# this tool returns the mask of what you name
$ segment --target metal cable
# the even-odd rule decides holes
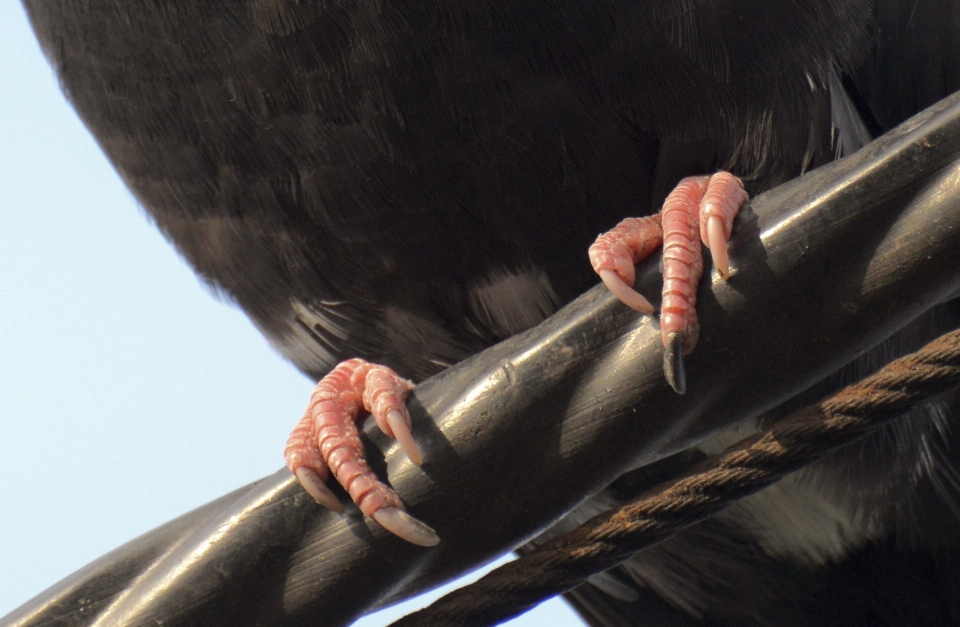
[[[522,557],[491,572],[473,584],[451,592],[426,608],[397,620],[391,627],[408,627],[416,625],[468,627],[494,625],[522,613],[549,598],[572,589],[590,577],[615,566],[633,554],[711,516],[738,499],[758,491],[829,452],[859,439],[924,399],[947,391],[960,383],[960,329],[941,336],[917,352],[894,361],[871,376],[789,416],[765,432],[747,438],[698,465],[680,478],[652,490],[619,509],[597,516],[569,534],[554,539]]]

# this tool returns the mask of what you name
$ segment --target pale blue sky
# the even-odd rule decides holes
[[[302,410],[313,384],[276,355],[239,310],[216,301],[151,225],[61,95],[17,1],[0,1],[0,338],[0,618],[57,581],[106,552],[156,526],[241,485],[271,473],[282,465],[281,452],[286,434]],[[581,625],[563,601],[555,600],[510,623],[515,627],[541,625]],[[423,604],[423,600],[363,620],[356,625],[382,625]]]

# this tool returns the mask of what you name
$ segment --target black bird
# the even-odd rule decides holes
[[[847,152],[960,86],[958,1],[796,0],[792,2],[648,0],[616,2],[425,3],[165,0],[148,5],[99,0],[79,3],[25,0],[28,14],[69,98],[131,189],[199,275],[242,307],[279,350],[311,377],[321,378],[340,360],[360,356],[416,381],[542,320],[598,280],[585,257],[591,241],[625,217],[656,212],[671,189],[684,177],[726,170],[740,177],[751,194],[763,191]],[[719,624],[881,621],[960,622],[952,591],[958,581],[958,506],[949,399],[917,411],[921,416],[812,469],[802,478],[767,491],[575,592],[573,601],[599,625],[656,616],[673,625],[694,617]],[[805,396],[814,398],[960,321],[956,304],[950,302]],[[689,452],[626,476],[592,506],[610,502],[692,462],[699,453]]]

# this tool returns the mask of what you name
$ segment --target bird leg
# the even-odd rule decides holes
[[[667,197],[660,214],[644,218],[627,218],[610,231],[599,236],[588,252],[591,263],[609,289],[625,304],[643,313],[652,314],[654,309],[648,300],[634,290],[635,264],[648,256],[663,243],[663,287],[661,307],[661,332],[665,348],[664,371],[669,384],[680,394],[685,393],[686,385],[683,355],[689,354],[697,343],[699,328],[696,312],[696,294],[703,268],[703,259],[697,236],[710,250],[714,266],[725,281],[729,275],[727,245],[734,217],[748,198],[740,180],[727,172],[719,172],[711,176],[684,178]]]
[[[433,546],[440,541],[433,529],[406,513],[403,505],[396,493],[377,479],[367,463],[357,424],[358,420],[368,412],[373,415],[379,427],[386,435],[397,439],[401,447],[414,464],[421,465],[421,454],[411,435],[411,422],[404,400],[414,385],[388,368],[356,358],[340,363],[317,384],[303,416],[289,436],[284,452],[286,463],[306,491],[319,503],[335,511],[343,511],[343,506],[325,484],[332,473],[364,514],[372,518],[389,531],[409,542],[424,546]]]

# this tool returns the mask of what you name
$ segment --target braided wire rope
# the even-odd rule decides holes
[[[547,542],[529,553],[493,571],[472,584],[449,593],[432,604],[393,623],[390,627],[432,626],[478,627],[498,624],[528,610],[551,597],[570,590],[592,576],[613,567],[633,555],[714,514],[739,499],[756,492],[830,452],[864,436],[921,401],[960,385],[960,329],[945,334],[914,353],[896,360],[869,377],[789,416],[766,431],[749,437],[695,466],[681,477],[653,489],[620,508],[595,517],[576,530]]]

